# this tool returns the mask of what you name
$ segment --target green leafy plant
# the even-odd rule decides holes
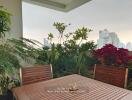
[[[20,85],[20,83],[18,79],[12,79],[7,75],[4,74],[6,73],[1,73],[0,76],[0,87],[1,93],[0,94],[7,94],[8,90],[12,88]]]
[[[87,61],[91,58],[93,58],[92,53],[92,52],[96,47],[96,46],[93,41],[88,41],[88,33],[92,31],[93,30],[84,27],[80,28],[73,32],[67,33],[64,34],[66,27],[68,27],[69,26],[63,23],[61,23],[55,22],[53,26],[57,29],[60,35],[61,39],[64,37],[63,42],[63,44],[61,40],[56,44],[54,43],[49,42],[51,43],[51,48],[45,49],[44,47],[42,51],[40,49],[40,53],[37,63],[38,62],[48,62],[46,63],[52,64],[54,72],[54,77],[59,77],[61,76],[76,73],[81,74],[85,71],[82,69],[85,69],[86,70],[88,66],[91,66],[95,63],[93,62]],[[54,38],[53,37],[50,32],[50,34],[48,36],[49,41],[51,41],[50,39]],[[87,71],[86,71],[84,72],[89,72]],[[87,74],[86,74],[84,75],[89,75]],[[43,52],[43,55],[41,55],[42,54]]]
[[[11,20],[10,19],[11,14],[6,11],[8,10],[6,10],[2,7],[0,7],[0,38],[6,37],[5,36],[5,32],[9,31],[10,29]]]
[[[13,83],[14,84],[19,84],[19,81],[14,80],[10,79],[12,75],[13,76],[16,75],[17,77],[17,72],[18,70],[21,66],[20,62],[22,61],[20,60],[29,61],[30,59],[30,57],[35,58],[37,57],[38,53],[37,54],[38,50],[39,49],[35,49],[34,46],[38,46],[38,42],[37,41],[23,38],[19,39],[5,39],[6,34],[7,34],[10,29],[10,14],[3,8],[4,7],[0,8],[0,93],[4,94],[3,95],[7,92],[9,84]]]
[[[66,28],[68,25],[66,25],[63,23],[56,22],[52,25],[54,26],[55,26],[55,27],[58,31],[59,32],[59,36],[60,44],[61,44],[63,38],[64,32]]]
[[[48,35],[48,39],[50,42],[51,45],[52,40],[54,37],[52,33],[49,33]]]
[[[4,84],[7,83],[13,82],[10,80],[8,80],[8,76],[10,79],[10,76],[17,76],[17,72],[18,70],[21,66],[20,61],[23,60],[27,62],[29,62],[31,57],[35,59],[37,57],[37,53],[38,51],[30,45],[28,43],[32,44],[33,43],[29,41],[31,40],[20,39],[22,40],[10,39],[12,40],[6,40],[4,43],[0,44],[0,70],[1,68],[0,73],[0,77],[1,75],[0,80],[1,80],[0,83],[0,89],[1,93],[6,93],[4,92],[8,90],[8,84]]]
[[[2,90],[1,93],[2,94],[6,94],[8,90],[7,87],[9,86],[10,80],[9,82],[9,77],[8,77],[4,75],[0,75],[0,89]]]

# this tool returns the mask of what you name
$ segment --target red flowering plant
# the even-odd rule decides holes
[[[129,58],[128,51],[129,53],[128,49],[120,48],[119,47],[118,51],[116,63],[119,65],[126,66],[128,64]]]
[[[129,51],[126,49],[122,48],[118,48],[111,44],[107,44],[100,49],[95,50],[94,52],[94,56],[98,59],[99,63],[103,64],[104,65],[110,65],[123,66],[127,66],[129,60],[132,59],[132,56],[131,58],[128,54]]]

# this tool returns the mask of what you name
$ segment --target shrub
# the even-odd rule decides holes
[[[111,44],[107,44],[100,49],[95,50],[94,52],[94,56],[98,59],[99,63],[103,64],[104,65],[111,65],[122,66],[126,67],[127,66],[129,61],[131,58],[132,57],[128,55],[128,52],[130,52],[126,49],[122,48],[118,48]]]
[[[48,62],[46,63],[52,64],[54,73],[54,77],[58,77],[75,73],[81,74],[83,73],[83,75],[89,75],[84,73],[88,73],[88,67],[92,66],[94,62],[94,59],[92,55],[92,51],[96,48],[96,46],[93,41],[87,41],[88,37],[88,33],[92,30],[84,27],[78,29],[73,32],[66,34],[64,34],[65,30],[68,26],[63,23],[58,23],[58,22],[53,24],[58,31],[60,36],[59,36],[58,40],[60,40],[60,42],[56,44],[52,43],[52,38],[54,37],[52,33],[51,32],[48,36],[48,38],[51,44],[51,47],[48,49],[43,48],[42,52],[41,50],[40,53],[40,54],[37,60],[37,63],[44,62]],[[62,37],[66,36],[65,37],[65,38]],[[84,43],[82,42],[85,41]]]

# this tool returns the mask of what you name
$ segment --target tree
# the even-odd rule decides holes
[[[52,41],[52,40],[54,37],[52,33],[49,33],[48,35],[48,39],[50,42],[51,45]]]
[[[92,31],[92,30],[85,27],[80,28],[72,32],[65,34],[64,33],[65,30],[68,25],[66,25],[63,23],[54,23],[55,28],[57,29],[59,33],[61,38],[64,36],[67,39],[63,40],[63,46],[60,39],[60,43],[54,44],[53,42],[50,49],[46,50],[48,57],[46,58],[48,58],[46,62],[48,62],[52,64],[54,72],[54,77],[59,77],[61,76],[70,74],[75,73],[82,74],[84,68],[87,68],[87,65],[93,66],[94,62],[90,62],[92,61],[92,52],[96,47],[96,46],[93,41],[87,41],[88,39],[88,33]],[[45,61],[45,57],[42,57],[42,55],[38,55],[41,56],[38,58],[43,58],[43,61]],[[49,39],[53,36],[49,34],[48,37],[49,35],[48,39]],[[82,43],[83,41],[84,39],[84,43]],[[44,50],[43,50],[44,52],[46,51]],[[90,61],[88,61],[89,59]],[[42,62],[42,59],[41,60]]]
[[[56,22],[52,25],[54,26],[55,26],[55,27],[58,31],[59,32],[59,36],[60,44],[61,44],[63,38],[64,32],[67,26],[68,25],[66,25],[63,23]]]

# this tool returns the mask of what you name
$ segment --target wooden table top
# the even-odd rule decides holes
[[[124,89],[111,85],[105,83],[92,79],[88,78],[75,74],[67,76],[66,76],[59,78],[53,79],[46,81],[41,82],[28,85],[26,85],[13,89],[14,96],[15,96],[17,100],[132,100],[132,92],[128,90]],[[75,91],[71,91],[68,89],[70,89],[74,86],[77,90]]]

